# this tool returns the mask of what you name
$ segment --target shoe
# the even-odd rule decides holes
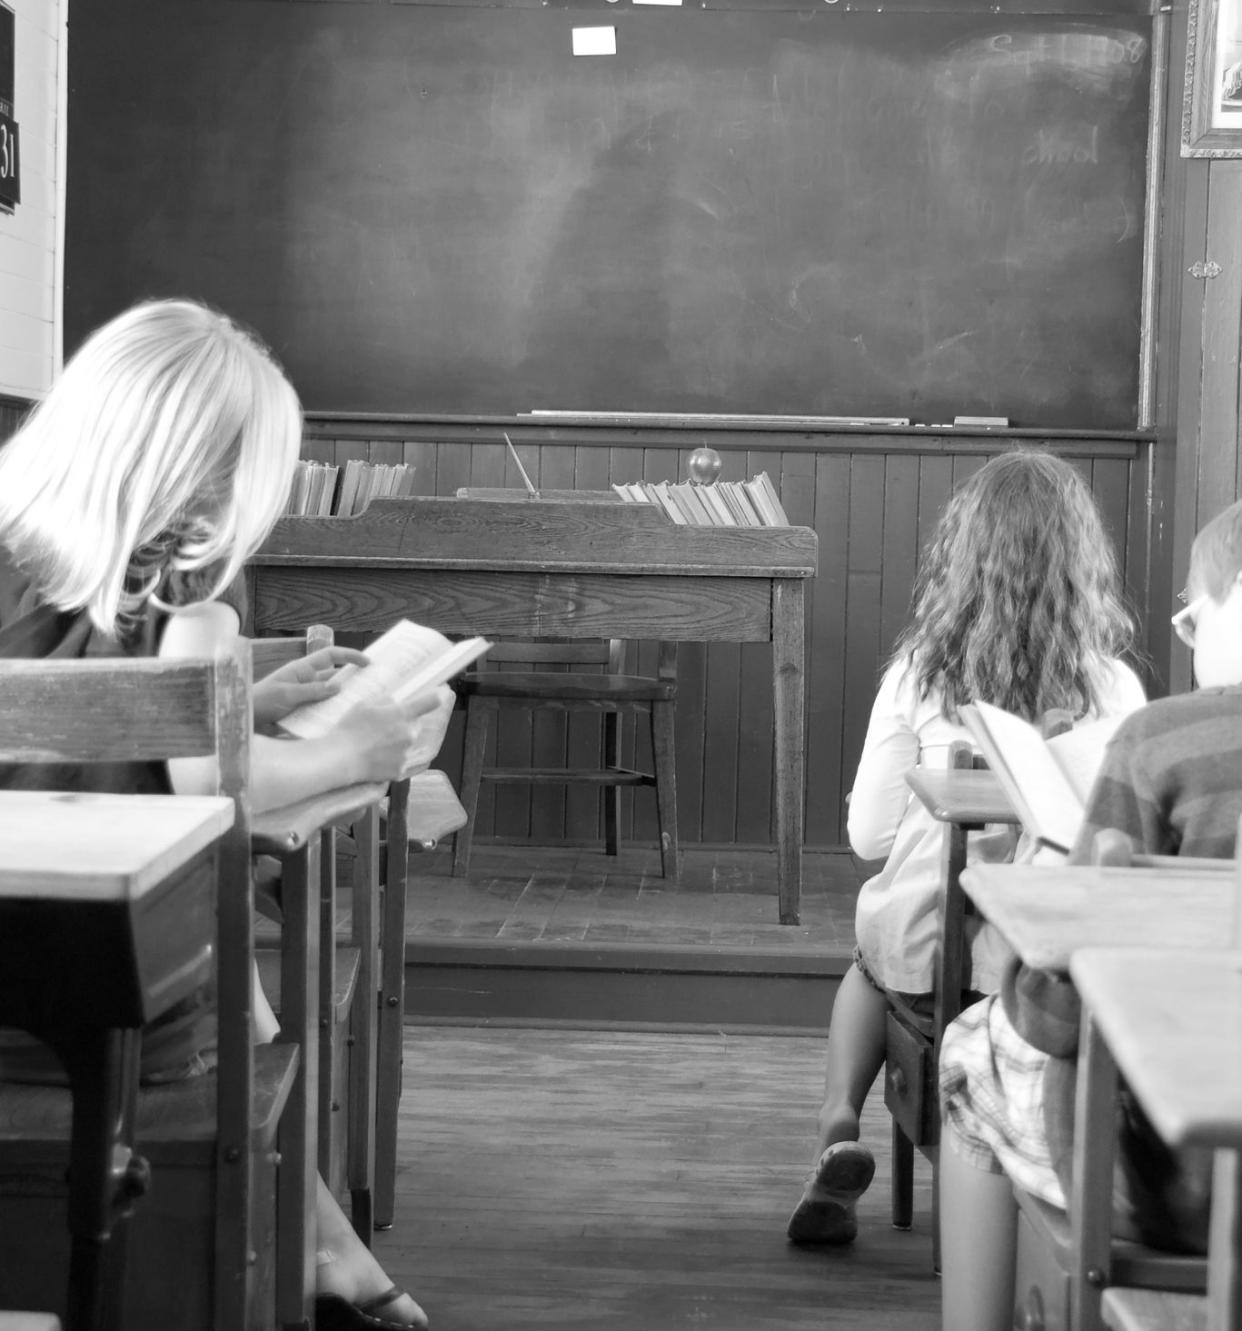
[[[315,1331],[426,1331],[428,1324],[425,1320],[413,1323],[395,1322],[379,1316],[380,1311],[398,1301],[407,1292],[394,1285],[387,1291],[361,1304],[354,1304],[338,1294],[318,1294],[315,1299]]]
[[[843,1245],[853,1241],[857,1233],[856,1202],[871,1183],[875,1170],[875,1160],[870,1150],[853,1140],[832,1144],[824,1151],[804,1188],[803,1195],[788,1223],[787,1232],[791,1242],[808,1245]]]

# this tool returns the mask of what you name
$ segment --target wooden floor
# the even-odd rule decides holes
[[[688,847],[683,851],[681,876],[676,883],[662,878],[655,848],[625,845],[615,858],[598,849],[476,844],[468,878],[452,878],[449,843],[412,860],[407,935],[416,938],[551,943],[620,944],[804,950],[810,948],[847,952],[853,945],[854,901],[864,870],[847,852],[804,852],[801,920],[797,926],[779,924],[773,852],[768,850]]]
[[[880,1172],[860,1207],[864,1227],[855,1246],[819,1253],[789,1246],[783,1231],[806,1171],[822,1075],[822,1041],[806,1037],[407,1026],[396,1222],[376,1238],[376,1250],[394,1278],[415,1293],[431,1316],[433,1331],[544,1331],[623,1327],[654,1331],[730,1331],[865,1328],[869,1331],[933,1331],[940,1326],[938,1283],[930,1268],[928,1167],[917,1165],[915,1230],[899,1234],[888,1225],[888,1120],[879,1101],[869,1103],[863,1136],[877,1151]]]

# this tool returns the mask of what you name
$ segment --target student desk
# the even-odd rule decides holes
[[[235,809],[229,798],[0,792],[0,1025],[22,1028],[54,1045],[65,1063],[73,1091],[69,1216],[72,1243],[68,1304],[68,1331],[97,1327],[102,1312],[104,1248],[117,1212],[144,1189],[146,1165],[130,1153],[141,1027],[193,991],[210,976],[215,932],[215,842],[232,823]]]
[[[992,824],[1018,825],[1020,821],[994,772],[984,769],[962,768],[934,769],[918,768],[906,774],[906,782],[934,819],[947,825],[948,833],[945,860],[939,975],[935,993],[934,1058],[938,1062],[940,1036],[947,1024],[957,1016],[961,1007],[961,994],[968,977],[965,922],[967,904],[961,885],[967,861],[968,834]]]
[[[1242,1325],[1242,1178],[1238,1165],[1242,1144],[1242,952],[1202,954],[1149,950],[1089,949],[1075,953],[1069,969],[1085,1006],[1087,1038],[1096,1056],[1084,1060],[1085,1075],[1104,1083],[1099,1089],[1111,1102],[1117,1071],[1123,1075],[1159,1133],[1172,1145],[1204,1145],[1215,1149],[1207,1302],[1196,1296],[1121,1289],[1108,1289],[1104,1299],[1105,1319],[1116,1328],[1235,1331]],[[1111,1151],[1104,1168],[1111,1169]]]
[[[1160,946],[1208,950],[1223,947],[1231,934],[1236,887],[1232,861],[1221,861],[1221,868],[1188,870],[1082,866],[975,865],[962,874],[962,885],[984,916],[998,928],[1024,963],[1039,969],[1067,970],[1072,953],[1085,946],[1126,947]]]
[[[782,923],[799,923],[804,802],[805,587],[816,571],[817,537],[809,528],[717,528],[678,526],[650,504],[446,498],[378,499],[358,518],[283,518],[248,568],[252,635],[302,631],[307,623],[326,622],[339,631],[380,631],[402,615],[447,633],[529,637],[604,637],[680,641],[771,642],[773,663],[775,772],[774,782],[779,912]]]
[[[918,768],[906,774],[906,782],[936,820],[959,827],[974,829],[993,823],[1017,825],[1019,820],[995,773],[985,769],[928,769]]]

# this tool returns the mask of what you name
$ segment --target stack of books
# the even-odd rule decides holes
[[[765,471],[746,481],[717,481],[706,486],[690,482],[640,482],[613,485],[614,491],[625,501],[655,504],[663,509],[674,522],[680,525],[731,526],[790,526],[789,521],[775,489]]]
[[[408,496],[413,492],[414,466],[405,463],[383,464],[350,459],[342,468],[332,464],[303,460],[298,462],[286,510],[287,514],[302,516],[352,516],[362,513],[374,498]]]

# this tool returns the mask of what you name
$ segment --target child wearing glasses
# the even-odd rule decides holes
[[[940,1179],[944,1326],[960,1331],[1000,1331],[1013,1323],[1016,1214],[1012,1184],[1064,1210],[1072,1151],[1073,1099],[1080,1007],[1069,977],[1010,964],[1000,992],[967,1010],[946,1031],[940,1069],[943,1123]],[[1231,858],[1242,808],[1242,503],[1236,503],[1205,526],[1193,544],[1185,607],[1172,618],[1177,635],[1192,649],[1197,691],[1151,703],[1124,719],[1109,746],[1070,862],[1088,862],[1095,835],[1106,828],[1125,832],[1139,853]],[[1167,1150],[1123,1088],[1119,1132],[1119,1157],[1124,1183],[1116,1202],[1115,1232],[1168,1250],[1202,1252],[1206,1249],[1211,1167],[1208,1152]]]

